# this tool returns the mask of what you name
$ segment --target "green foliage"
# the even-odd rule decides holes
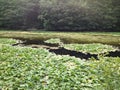
[[[61,42],[59,38],[54,39],[52,38],[50,39],[49,39],[43,42],[46,42],[44,43],[56,44],[60,44]]]
[[[103,90],[119,90],[120,86],[120,83],[118,82],[120,79],[120,58],[119,57],[117,58],[103,57],[101,57],[100,60],[100,62],[97,62],[93,64],[95,65],[91,64],[90,65],[92,68],[93,66],[95,71],[97,68],[98,71],[97,76],[98,76],[100,81],[102,82],[101,85],[102,86],[105,88]],[[99,89],[101,90],[103,89]]]
[[[102,53],[106,53],[111,51],[115,51],[118,49],[116,48],[115,48],[109,45],[97,44],[65,44],[64,46],[66,49],[78,51],[86,53],[98,54]]]
[[[107,0],[109,1],[103,0],[102,1],[96,0],[77,0],[64,0],[66,1],[60,0],[53,0],[49,1],[45,0],[41,0],[40,5],[40,6],[42,9],[42,11],[39,17],[41,17],[41,18],[45,24],[44,23],[44,27],[48,30],[57,30],[61,31],[63,30],[68,31],[66,30],[73,31],[81,31],[88,30],[86,31],[96,30],[100,30],[98,31],[105,30],[105,29],[108,30],[114,29],[116,31],[117,27],[118,29],[119,27],[117,24],[119,21],[118,17],[120,14],[118,13],[120,9],[119,10],[119,5],[117,5],[117,1],[115,2],[112,0]],[[116,7],[115,5],[116,2]]]
[[[11,1],[5,0],[0,0],[0,28],[15,29],[26,29],[30,30],[31,28],[40,29],[40,28],[48,30],[71,31],[85,31],[85,30],[89,31],[93,30],[98,31],[119,31],[120,29],[119,22],[120,24],[120,18],[119,20],[120,12],[119,0],[75,0],[18,0],[9,0]]]
[[[15,90],[19,89],[24,90],[41,90],[39,89],[46,90],[69,90],[73,89],[80,90],[119,90],[120,86],[120,58],[118,57],[114,58],[106,57],[100,57],[100,61],[89,61],[87,62],[83,60],[73,57],[71,57],[67,55],[64,56],[58,55],[51,53],[47,50],[42,48],[36,49],[34,49],[26,47],[22,48],[23,47],[13,47],[9,45],[6,45],[7,42],[4,44],[2,40],[0,42],[0,88],[3,90]]]
[[[0,44],[14,44],[18,42],[19,41],[17,41],[13,39],[4,38],[0,38]]]
[[[39,0],[34,1],[30,0],[18,0],[20,1],[16,0],[9,0],[11,1],[5,0],[0,0],[0,13],[1,11],[0,16],[0,26],[1,28],[12,29],[21,29],[32,28],[36,27],[37,29],[38,23],[38,18],[37,20],[39,7],[38,3],[39,5]]]
[[[2,28],[13,29],[17,29],[21,27],[21,29],[24,23],[23,22],[24,9],[22,0],[16,1],[18,0],[9,0],[11,1],[5,0],[0,0],[0,27]]]

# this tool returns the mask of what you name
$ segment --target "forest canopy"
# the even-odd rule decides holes
[[[60,31],[120,31],[120,24],[119,26],[120,20],[120,9],[119,0],[0,0],[0,29],[18,29],[27,30],[32,28],[39,29],[51,30]]]

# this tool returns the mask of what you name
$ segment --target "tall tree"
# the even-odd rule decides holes
[[[37,28],[41,28],[49,30],[61,30],[78,31],[82,31],[86,30],[88,31],[93,30],[97,30],[102,31],[100,30],[109,31],[120,31],[120,24],[119,26],[120,20],[120,9],[119,0],[0,0],[0,28],[17,29],[22,29]]]

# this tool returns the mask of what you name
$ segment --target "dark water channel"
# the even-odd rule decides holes
[[[73,56],[77,58],[89,60],[89,58],[94,58],[98,60],[99,60],[98,55],[99,54],[93,54],[80,52],[72,50],[65,49],[64,47],[59,47],[59,45],[55,44],[47,44],[43,42],[38,42],[34,41],[30,42],[32,41],[23,41],[22,43],[18,43],[11,45],[14,46],[28,46],[34,48],[41,48],[41,47],[46,49],[50,51],[49,52],[55,53],[57,55],[66,55]],[[101,53],[102,56],[103,54],[107,57],[120,57],[120,50],[116,50],[118,51],[114,51],[108,52],[108,54]]]

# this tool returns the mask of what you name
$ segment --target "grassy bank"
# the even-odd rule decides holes
[[[120,44],[120,33],[99,33],[93,32],[95,33],[89,32],[91,33],[86,32],[88,33],[85,33],[81,32],[83,33],[67,32],[31,32],[11,31],[7,32],[9,31],[0,31],[0,37],[3,38],[11,38],[24,40],[37,41],[42,41],[52,38],[59,38],[63,41],[61,42],[68,43],[80,43],[78,44],[83,43],[100,43],[104,44],[115,45],[119,46]]]

